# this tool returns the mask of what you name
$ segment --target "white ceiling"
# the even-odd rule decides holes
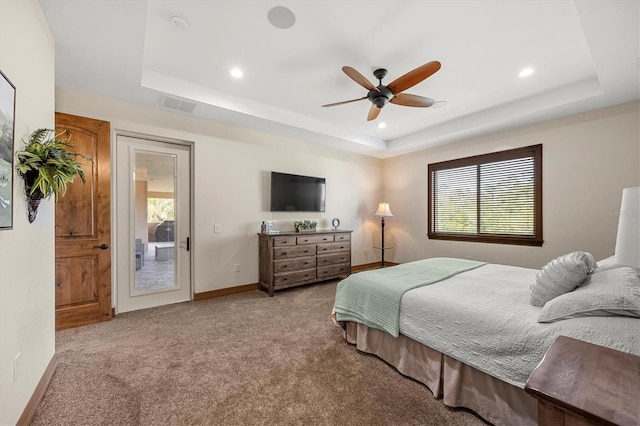
[[[164,109],[165,96],[196,105],[192,112],[179,113],[232,124],[382,158],[513,127],[639,99],[640,49],[639,45],[639,0],[605,0],[401,1],[330,1],[112,0],[108,1],[40,0],[56,41],[56,85]],[[347,64],[378,85],[372,71],[380,67],[389,70],[383,85],[433,59],[442,62],[441,70],[405,92],[447,102],[444,108],[412,108],[388,103],[375,121],[366,122],[370,104],[368,99],[326,109],[320,105],[366,96],[367,91],[340,71]],[[297,19],[290,29],[275,28],[266,17],[274,6],[288,7]],[[529,78],[518,78],[518,72],[528,66],[536,70]],[[170,19],[177,15],[188,22],[188,28],[179,28]],[[232,78],[229,72],[234,65],[244,71],[243,79]],[[378,122],[386,122],[386,128],[378,129]]]

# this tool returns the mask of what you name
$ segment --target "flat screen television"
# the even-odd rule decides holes
[[[271,211],[312,212],[325,212],[326,184],[325,178],[304,176],[277,172],[271,172]]]

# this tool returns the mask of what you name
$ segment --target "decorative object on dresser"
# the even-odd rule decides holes
[[[333,218],[332,221],[333,230],[337,230],[338,229],[340,224],[340,220],[337,218]]]
[[[384,256],[385,246],[384,237],[385,217],[387,216],[391,217],[393,215],[387,202],[381,202],[379,205],[377,210],[375,214],[377,216],[381,216],[381,247],[380,245],[381,253],[381,267],[384,268]]]
[[[266,233],[271,234],[275,234],[279,232],[275,229],[275,225],[274,224],[278,221],[265,221],[264,224],[265,222]]]
[[[640,425],[640,409],[638,408],[640,357],[635,355],[564,336],[559,336],[550,347],[541,362],[532,373],[524,389],[538,400],[538,422],[539,426],[562,425]]]
[[[276,290],[317,282],[349,275],[351,271],[351,231],[333,231],[308,232],[304,235],[294,232],[282,232],[276,235],[265,233],[259,233],[259,284],[268,291],[269,296],[273,296]]]
[[[296,232],[315,232],[316,230],[317,225],[317,221],[310,220],[306,219],[302,220],[296,221],[294,221],[294,227]]]

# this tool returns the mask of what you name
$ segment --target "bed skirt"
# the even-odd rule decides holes
[[[528,394],[524,390],[493,377],[413,340],[401,334],[396,338],[385,332],[352,322],[346,322],[345,337],[348,342],[356,345],[358,350],[377,356],[394,367],[401,373],[426,385],[436,398],[442,398],[445,405],[452,407],[464,407],[472,410],[488,421],[496,425],[537,425],[537,400]]]

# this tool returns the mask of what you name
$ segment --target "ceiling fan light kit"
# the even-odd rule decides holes
[[[431,61],[403,75],[392,82],[388,85],[383,85],[382,80],[387,74],[387,70],[382,68],[375,70],[373,74],[380,81],[378,86],[373,85],[369,80],[352,67],[344,66],[342,69],[345,74],[357,83],[369,91],[365,97],[323,105],[323,107],[330,107],[367,99],[372,103],[367,119],[368,121],[375,120],[378,116],[382,108],[389,102],[399,105],[413,107],[429,107],[437,103],[433,99],[417,95],[401,93],[419,83],[433,74],[441,68],[440,62],[436,61]]]

